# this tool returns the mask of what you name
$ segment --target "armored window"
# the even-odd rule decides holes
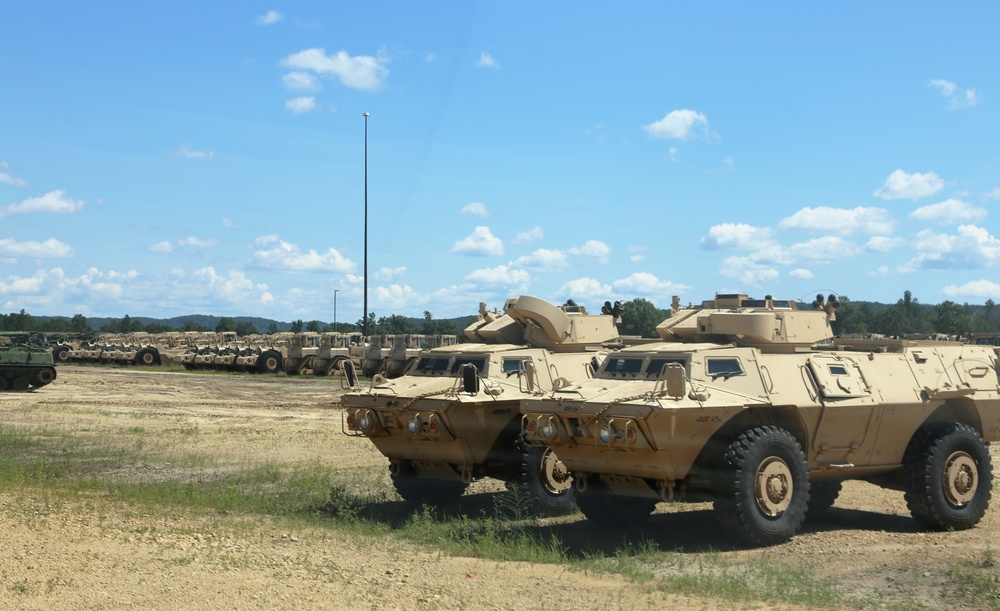
[[[628,373],[635,374],[641,370],[643,362],[643,358],[633,358],[611,357],[606,362],[604,370],[609,373],[614,374],[624,374]]]
[[[683,359],[677,358],[652,358],[650,361],[646,369],[646,376],[657,376],[661,374],[665,366],[672,363],[675,363],[685,367],[687,362]]]
[[[838,376],[845,376],[849,375],[848,371],[844,366],[840,365],[830,365],[828,368],[831,375]]]
[[[430,356],[420,357],[420,359],[415,370],[423,373],[441,373],[447,370],[450,357]]]
[[[502,372],[508,376],[519,373],[524,369],[526,362],[531,359],[523,356],[518,358],[502,358]]]
[[[743,370],[738,358],[709,358],[706,363],[707,373],[710,376],[723,376],[727,377],[735,375],[743,375]]]
[[[486,357],[459,357],[455,359],[450,370],[450,373],[457,373],[464,364],[471,364],[475,366],[478,372],[485,373]]]

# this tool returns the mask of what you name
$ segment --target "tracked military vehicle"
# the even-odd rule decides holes
[[[542,397],[527,397],[521,405],[525,438],[534,447],[554,450],[574,477],[578,506],[591,522],[632,524],[648,516],[660,500],[712,500],[721,523],[744,541],[756,545],[778,544],[797,534],[807,512],[820,512],[833,504],[845,479],[864,479],[902,492],[911,514],[924,528],[969,529],[982,519],[991,497],[993,472],[986,442],[1000,439],[1000,382],[994,348],[949,342],[890,339],[831,340],[836,300],[818,298],[815,311],[799,310],[794,302],[721,294],[701,307],[673,308],[671,316],[656,329],[664,342],[626,348],[606,359],[593,379],[572,379]]]
[[[549,447],[525,447],[521,442],[519,400],[565,385],[567,379],[587,379],[606,354],[603,345],[618,338],[614,315],[587,315],[585,308],[573,305],[558,307],[538,298],[524,296],[506,301],[503,314],[488,312],[482,303],[479,319],[464,331],[472,343],[443,346],[421,352],[414,366],[403,376],[389,380],[376,376],[368,388],[359,388],[351,361],[344,362],[348,379],[355,388],[340,398],[345,410],[346,433],[368,437],[389,460],[390,477],[399,495],[410,502],[445,503],[456,500],[473,480],[486,477],[502,479],[511,486],[525,486],[535,497],[540,510],[552,514],[569,511],[574,505],[570,476]]]
[[[56,379],[56,372],[52,355],[48,348],[36,345],[31,340],[30,334],[23,332],[8,332],[0,334],[0,391],[25,391],[34,390],[50,383]]]

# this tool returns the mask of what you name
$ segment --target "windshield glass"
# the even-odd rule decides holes
[[[450,357],[438,356],[425,356],[420,358],[415,370],[416,372],[425,373],[441,373],[447,371]]]
[[[478,372],[482,374],[485,373],[486,359],[485,357],[459,357],[455,359],[449,373],[457,373],[464,364],[471,364],[475,366]]]

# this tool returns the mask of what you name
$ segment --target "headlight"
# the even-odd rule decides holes
[[[367,410],[363,413],[362,413],[358,419],[358,425],[361,430],[367,431],[373,428],[375,423],[375,415],[369,410]]]
[[[550,420],[541,425],[539,432],[542,437],[546,439],[551,439],[555,437],[557,432],[556,425]]]
[[[610,425],[606,424],[600,427],[599,432],[599,437],[602,443],[609,444],[612,436],[611,429]]]
[[[408,425],[408,429],[411,434],[415,434],[421,431],[422,426],[421,419],[417,416],[412,416],[409,420]]]

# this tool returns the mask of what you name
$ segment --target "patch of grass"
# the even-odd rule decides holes
[[[971,601],[977,608],[997,608],[1000,597],[1000,571],[998,571],[997,560],[992,550],[988,548],[980,560],[968,560],[948,570],[948,577],[943,588],[942,597],[948,600]]]

